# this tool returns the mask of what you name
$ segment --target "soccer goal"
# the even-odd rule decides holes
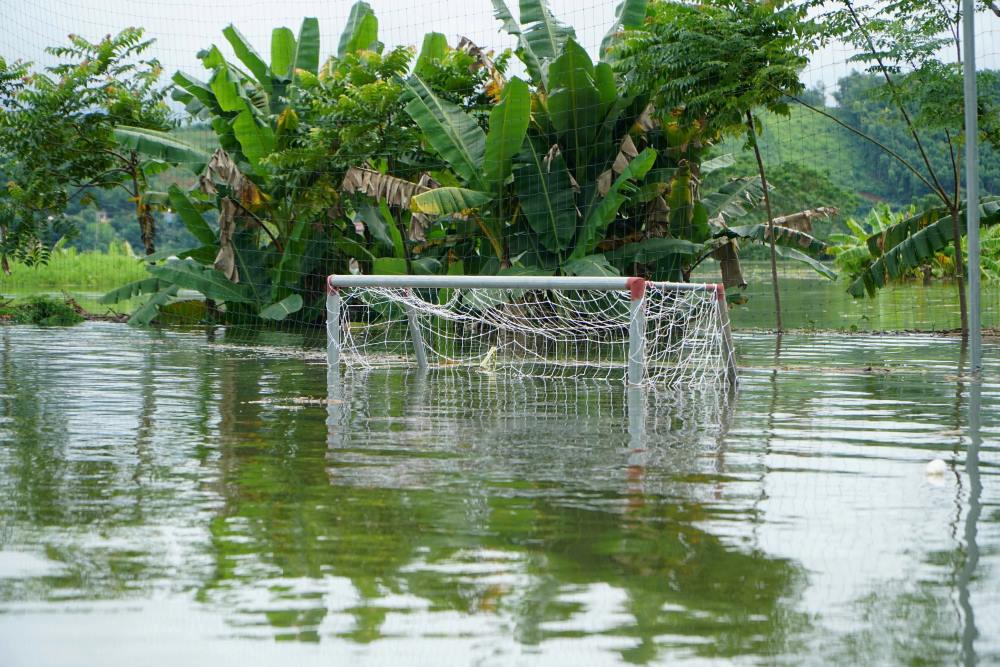
[[[621,380],[631,385],[707,384],[736,381],[736,366],[727,308],[722,285],[655,282],[622,277],[454,276],[401,276],[333,275],[328,278],[328,360],[332,367],[342,363],[366,367],[410,364],[421,368],[467,366],[486,372],[545,377],[594,377]]]

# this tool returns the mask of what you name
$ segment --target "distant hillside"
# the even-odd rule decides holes
[[[865,175],[863,153],[847,131],[804,107],[794,107],[789,118],[765,114],[763,118],[764,130],[759,142],[772,189],[772,205],[776,216],[822,206],[836,207],[846,216],[863,214],[880,197],[862,187],[870,179]],[[718,146],[715,154],[730,153],[737,159],[734,166],[711,174],[705,187],[713,187],[730,178],[757,175],[756,163],[750,150],[745,149],[744,138],[730,138]],[[817,231],[820,236],[825,236],[831,225],[821,225]],[[765,217],[762,208],[751,218],[761,220]]]
[[[774,200],[776,215],[823,205],[837,206],[846,215],[861,215],[875,203],[885,202],[895,207],[903,207],[930,194],[926,186],[904,166],[882,149],[808,108],[793,104],[789,118],[766,114],[763,118],[764,131],[759,140],[770,177],[775,187]],[[898,112],[879,95],[881,80],[870,75],[853,74],[839,81],[836,96],[839,106],[823,109],[884,144],[924,171],[922,160]],[[942,185],[950,191],[954,186],[953,167],[943,132],[921,129],[922,140]],[[744,138],[733,138],[719,146],[718,152],[730,152],[737,156],[737,164],[714,178],[756,174],[756,166],[751,152],[744,149]],[[985,193],[1000,192],[1000,155],[991,144],[983,143],[980,155],[982,185]],[[1000,98],[999,85],[982,71],[981,95]]]

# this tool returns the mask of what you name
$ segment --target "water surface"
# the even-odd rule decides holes
[[[195,331],[144,331],[113,324],[89,323],[72,329],[0,328],[0,665],[276,664],[585,665],[734,661],[745,663],[988,663],[1000,660],[1000,412],[997,346],[987,346],[988,369],[980,386],[963,377],[956,342],[948,338],[808,335],[739,335],[742,381],[738,391],[628,392],[619,384],[512,380],[481,373],[380,371],[346,373],[330,384],[320,349],[296,336]],[[947,475],[929,479],[924,465],[935,457],[948,462]]]

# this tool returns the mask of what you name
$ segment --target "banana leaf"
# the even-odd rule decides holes
[[[287,79],[291,78],[296,55],[296,41],[293,33],[288,27],[279,27],[272,30],[271,47],[271,72],[275,78]]]
[[[219,135],[224,148],[228,149],[223,138],[228,124],[243,154],[251,164],[257,167],[260,160],[274,150],[274,134],[270,127],[264,125],[257,119],[252,101],[247,97],[244,88],[230,67],[224,64],[216,68],[209,85],[220,109],[227,113],[225,118],[213,118],[213,127]]]
[[[932,207],[868,237],[866,242],[872,257],[879,257],[906,240],[929,226],[937,224],[943,219],[950,220],[950,212],[944,207]],[[985,197],[980,200],[980,215],[982,221],[1000,214],[1000,197]],[[963,206],[959,211],[960,219],[964,220],[967,208]]]
[[[407,268],[405,259],[401,258],[378,258],[374,260],[372,272],[375,275],[403,275],[407,273]],[[414,274],[423,275],[433,275],[439,273],[442,264],[437,259],[426,257],[416,259],[411,262],[411,266]]]
[[[829,251],[829,245],[807,233],[776,225],[774,229],[775,235],[775,245],[798,249],[812,255],[819,255]],[[769,243],[770,239],[767,223],[754,224],[734,227],[728,227],[723,230],[722,234],[731,238],[742,238],[761,243]]]
[[[273,152],[275,144],[274,134],[270,127],[260,126],[248,108],[238,114],[232,123],[233,132],[246,158],[255,168],[259,166],[261,159]]]
[[[493,0],[494,16],[503,23],[504,31],[518,39],[517,56],[524,64],[532,81],[540,86],[543,90],[547,88],[545,65],[559,54],[566,39],[575,37],[574,29],[557,21],[551,14],[545,0],[520,0],[520,24],[515,20],[504,0]]]
[[[486,135],[472,116],[465,113],[456,105],[438,98],[427,84],[417,76],[411,76],[405,80],[407,102],[405,109],[424,134],[431,146],[451,167],[464,183],[478,190],[484,190],[481,178],[486,142]]]
[[[814,258],[792,247],[787,247],[776,245],[775,250],[776,254],[784,258],[791,259],[805,264],[821,275],[831,280],[836,280],[839,276],[833,269]]]
[[[146,156],[173,164],[185,166],[195,173],[200,173],[210,156],[204,151],[166,132],[143,128],[127,126],[119,126],[114,129],[115,140],[120,144],[136,151]]]
[[[600,54],[603,59],[610,59],[614,54],[609,52],[617,37],[623,29],[633,29],[641,27],[645,18],[647,0],[623,0],[615,9],[615,19],[603,38],[600,47]]]
[[[167,192],[157,191],[152,191],[148,190],[141,193],[139,200],[142,204],[151,207],[161,206],[166,206],[169,200]]]
[[[549,94],[547,102],[549,119],[560,135],[559,144],[571,159],[574,171],[579,176],[590,163],[589,157],[592,141],[603,117],[604,106],[601,93],[595,84],[593,63],[585,50],[571,38],[565,42],[561,55],[549,64],[548,73]]]
[[[168,196],[171,206],[187,229],[198,241],[207,246],[218,245],[218,240],[216,234],[194,205],[186,193],[179,188],[176,184],[172,184],[168,190]]]
[[[234,54],[250,71],[268,94],[272,94],[272,74],[269,66],[264,61],[244,36],[231,24],[223,30],[223,34],[233,49]]]
[[[635,188],[634,182],[643,178],[655,161],[658,152],[651,148],[646,148],[634,159],[629,164],[612,185],[608,193],[592,211],[585,221],[570,259],[577,259],[591,254],[622,206],[628,198],[627,193]]]
[[[542,72],[544,76],[544,63],[557,57],[566,41],[575,37],[575,33],[573,29],[554,18],[546,0],[520,0],[519,4],[520,14],[520,23],[522,27],[522,42],[543,65]]]
[[[160,307],[168,303],[171,299],[177,295],[179,288],[177,285],[169,285],[154,293],[147,302],[135,310],[128,320],[127,324],[131,326],[148,326],[152,321],[158,315]]]
[[[576,231],[578,215],[575,202],[571,177],[561,153],[557,152],[546,165],[545,160],[548,149],[539,138],[529,136],[525,140],[518,159],[521,164],[514,171],[514,181],[523,214],[543,247],[559,255],[568,248]]]
[[[728,153],[703,161],[700,166],[700,172],[702,176],[706,175],[715,171],[733,166],[736,161],[733,153]]]
[[[210,86],[206,83],[179,70],[172,76],[172,80],[176,86],[174,93],[184,91],[187,97],[172,93],[173,98],[183,102],[192,114],[198,115],[203,109],[210,114],[219,114],[223,113]],[[200,107],[191,106],[196,99]]]
[[[261,310],[259,313],[260,318],[276,321],[280,321],[284,319],[289,315],[299,311],[303,305],[303,301],[301,295],[297,294],[293,294],[277,302],[272,304]]]
[[[313,17],[305,17],[301,24],[296,46],[295,62],[294,66],[296,70],[301,70],[313,76],[317,75],[319,66],[320,38],[319,21]]]
[[[491,201],[492,197],[487,193],[456,187],[442,187],[429,190],[410,198],[410,208],[413,212],[436,216],[456,213],[466,210],[480,207]]]
[[[387,221],[376,207],[369,204],[361,204],[357,209],[357,216],[362,221],[374,240],[378,243],[383,251],[400,258],[405,257],[405,253],[402,236],[392,221]]]
[[[879,257],[918,232],[939,221],[949,214],[947,209],[942,207],[934,207],[925,210],[875,234],[870,235],[865,242],[872,257]]]
[[[660,260],[670,255],[677,255],[685,257],[692,256],[701,250],[702,245],[684,239],[668,238],[652,238],[641,241],[624,245],[612,251],[605,253],[611,263],[625,270],[632,264],[649,264]]]
[[[370,5],[366,2],[359,1],[354,3],[350,11],[347,23],[340,37],[337,53],[338,57],[342,58],[347,54],[359,51],[372,49],[377,43],[378,31],[378,21]]]
[[[286,238],[283,250],[272,274],[272,289],[271,298],[277,301],[284,301],[291,295],[292,289],[306,271],[303,270],[303,262],[306,258],[306,248],[313,234],[314,226],[311,222],[304,220],[296,220],[292,225],[291,231]]]
[[[619,271],[609,263],[608,259],[603,254],[596,254],[569,261],[564,264],[562,268],[563,272],[568,275],[586,277],[597,277],[616,276],[620,275]]]
[[[744,216],[755,208],[762,199],[763,193],[759,177],[741,178],[732,180],[722,186],[718,190],[702,195],[701,202],[706,207],[710,221],[714,224],[727,224],[732,219]]]
[[[138,295],[152,293],[159,291],[165,285],[157,278],[151,277],[131,282],[110,291],[105,294],[99,299],[99,303],[104,304],[111,304],[130,299]]]
[[[231,282],[219,271],[199,264],[191,260],[168,260],[165,264],[149,267],[149,272],[166,283],[175,285],[180,288],[196,291],[211,299],[228,302],[239,303],[251,303],[255,301],[247,288],[243,285]]]
[[[432,32],[425,34],[422,45],[413,70],[414,74],[421,77],[426,77],[434,72],[432,65],[435,61],[440,61],[444,59],[446,55],[448,46],[446,38],[444,34],[437,32]]]
[[[415,195],[428,190],[429,186],[414,182],[370,169],[355,167],[349,167],[344,177],[341,187],[342,191],[349,193],[363,193],[375,200],[394,207],[409,208],[411,198]]]
[[[905,237],[887,250],[883,245],[883,252],[848,288],[848,292],[857,299],[866,293],[871,297],[890,280],[899,278],[911,270],[919,267],[947,248],[954,238],[952,220],[948,213],[943,217],[927,225],[916,216],[894,226],[872,238],[884,238],[886,243]],[[981,200],[980,209],[981,225],[986,227],[1000,223],[1000,198],[992,197]],[[962,223],[960,231],[964,235],[966,226]],[[920,224],[924,225],[918,232],[913,230]]]
[[[511,162],[522,146],[530,120],[530,95],[527,84],[514,76],[504,87],[500,102],[491,110],[489,122],[489,132],[486,136],[483,163],[483,179],[488,192],[495,193],[504,185],[512,170]]]

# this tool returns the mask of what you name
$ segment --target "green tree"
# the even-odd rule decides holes
[[[333,55],[321,64],[318,21],[305,18],[297,35],[286,27],[273,30],[270,62],[265,62],[233,25],[222,30],[239,63],[228,61],[214,44],[198,54],[210,74],[206,82],[182,71],[174,74],[174,96],[196,120],[209,122],[220,147],[208,162],[196,188],[189,192],[172,186],[166,199],[201,245],[178,253],[179,259],[156,260],[149,265],[150,278],[126,285],[105,296],[108,302],[150,293],[149,301],[133,314],[134,324],[148,323],[182,288],[198,291],[214,304],[224,301],[226,309],[213,311],[231,322],[252,319],[284,320],[293,313],[304,323],[322,319],[326,275],[355,269],[376,273],[435,272],[443,269],[439,248],[420,255],[439,230],[426,230],[425,219],[408,209],[411,195],[430,189],[424,178],[415,183],[405,179],[440,162],[424,150],[418,127],[403,109],[407,101],[404,80],[414,56],[410,47],[386,48],[378,39],[378,21],[367,2],[356,2]],[[449,95],[473,116],[477,128],[482,107],[491,100],[483,91],[495,74],[469,64],[487,59],[470,48],[444,51],[436,58],[418,58],[415,69],[443,83],[434,94]],[[163,151],[165,141],[143,145],[149,152]]]
[[[162,69],[157,60],[143,58],[154,41],[145,39],[141,28],[129,28],[96,42],[71,34],[69,46],[47,48],[47,52],[63,62],[36,72],[29,63],[0,61],[0,152],[8,184],[0,198],[0,258],[6,271],[9,259],[31,263],[46,261],[48,250],[45,240],[74,233],[74,226],[66,217],[66,209],[77,201],[90,202],[94,189],[122,188],[133,202],[135,214],[147,254],[154,253],[155,231],[153,205],[146,196],[149,177],[167,167],[166,155],[144,157],[137,146],[149,136],[163,137],[173,125],[159,80]]]
[[[699,139],[708,143],[728,134],[744,133],[747,147],[754,150],[768,222],[767,238],[771,251],[771,270],[775,298],[777,331],[782,329],[780,302],[776,263],[776,234],[767,178],[757,139],[762,127],[757,114],[761,109],[782,115],[788,115],[788,97],[805,89],[797,77],[808,61],[807,56],[815,41],[814,25],[808,20],[805,7],[780,0],[772,2],[738,2],[731,0],[713,0],[697,3],[668,1],[649,3],[645,25],[628,35],[621,48],[619,70],[626,72],[634,89],[647,90],[663,121],[677,121],[696,132]]]
[[[960,184],[960,151],[964,141],[962,80],[961,3],[948,3],[931,0],[877,0],[862,3],[855,0],[837,0],[821,19],[825,35],[843,40],[859,52],[851,60],[864,64],[870,72],[882,79],[883,85],[869,89],[893,109],[905,131],[901,133],[918,159],[909,159],[905,153],[831,114],[820,111],[885,152],[938,200],[936,205],[890,229],[873,235],[869,240],[873,255],[879,258],[849,289],[854,294],[873,293],[891,279],[934,259],[938,251],[951,242],[954,254],[954,273],[959,299],[963,340],[968,338],[967,298],[964,285],[961,240],[966,231],[961,222],[965,207]],[[989,141],[999,135],[996,108],[990,93],[980,97],[979,114],[983,138]],[[947,152],[947,166],[943,168],[936,159],[931,141],[936,132]],[[983,222],[993,220],[991,202],[978,203],[987,207]],[[996,87],[992,81],[987,81],[989,90]]]

